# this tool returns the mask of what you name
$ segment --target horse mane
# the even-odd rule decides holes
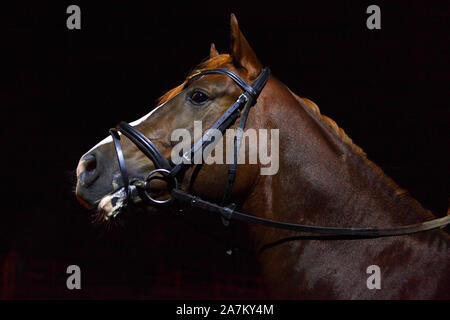
[[[373,174],[372,179],[377,182],[372,185],[380,191],[392,197],[399,207],[400,208],[404,208],[405,212],[409,211],[411,209],[422,213],[423,217],[431,219],[435,217],[430,210],[425,209],[418,201],[413,198],[407,190],[402,188],[391,178],[376,164],[369,159],[364,151],[352,141],[352,139],[346,134],[344,130],[340,128],[334,120],[322,114],[321,113],[319,107],[312,101],[306,98],[300,97],[287,88],[301,106],[304,106],[309,109],[316,120],[324,124],[335,137],[339,139],[343,144],[346,152],[347,150],[358,157],[345,157],[356,161],[356,165],[368,167]],[[450,212],[450,207],[447,211]]]
[[[394,195],[403,195],[407,194],[407,190],[400,187],[398,185],[393,179],[386,175],[382,169],[368,158],[366,153],[364,152],[362,148],[355,144],[352,139],[348,136],[342,128],[340,128],[334,120],[322,114],[321,113],[319,108],[316,103],[306,98],[300,97],[288,89],[298,102],[303,106],[305,106],[311,110],[314,115],[321,120],[332,133],[342,141],[347,148],[354,154],[358,155],[360,159],[362,159],[363,163],[370,167],[373,171],[377,177],[387,184],[394,193]]]
[[[362,155],[360,156],[366,157],[366,153],[362,149],[361,147],[357,146],[349,136],[345,132],[342,128],[340,128],[334,120],[325,115],[321,114],[320,110],[316,103],[307,98],[300,98],[294,94],[297,100],[300,99],[318,116],[322,119],[325,124],[340,138],[357,154]]]

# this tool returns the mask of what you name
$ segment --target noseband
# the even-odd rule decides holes
[[[237,99],[200,139],[196,141],[190,151],[183,154],[182,158],[189,160],[198,152],[202,152],[207,146],[213,142],[212,135],[213,130],[219,130],[222,134],[240,117],[237,133],[234,139],[234,159],[228,170],[228,179],[221,205],[209,202],[181,190],[178,181],[188,167],[192,166],[191,161],[175,164],[167,160],[152,141],[127,123],[122,121],[114,128],[109,130],[114,143],[122,180],[127,196],[126,201],[140,197],[155,205],[164,205],[176,200],[180,203],[199,208],[220,215],[226,225],[231,219],[235,219],[251,223],[260,224],[281,229],[334,236],[365,237],[377,237],[409,234],[443,227],[450,223],[450,216],[445,217],[417,224],[390,228],[379,228],[375,227],[361,228],[346,228],[322,227],[280,222],[248,215],[234,210],[235,204],[227,204],[236,176],[238,151],[241,143],[245,126],[250,109],[255,104],[269,77],[270,73],[269,68],[264,68],[255,81],[250,85],[232,70],[221,68],[206,70],[193,75],[186,84],[185,88],[194,79],[204,75],[217,74],[227,75],[244,91]],[[121,145],[119,132],[123,134],[145,154],[153,163],[156,169],[150,172],[145,180],[144,187],[130,184],[129,178]],[[154,198],[147,192],[147,186],[153,180],[164,180],[171,195],[168,199],[160,200]]]

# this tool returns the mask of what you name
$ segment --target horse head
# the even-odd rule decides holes
[[[198,77],[199,72],[220,68],[230,70],[239,76],[247,83],[253,83],[262,72],[262,65],[239,28],[236,18],[232,14],[231,21],[231,54],[219,54],[214,45],[210,47],[209,58],[197,66],[180,85],[170,90],[159,99],[158,105],[151,112],[129,124],[153,143],[165,159],[172,159],[179,141],[174,141],[174,134],[181,128],[192,137],[189,142],[197,141],[195,123],[201,123],[200,131],[202,135],[242,94],[242,89],[228,76],[221,74],[206,74]],[[104,218],[108,219],[111,215],[118,213],[124,206],[125,193],[123,189],[123,182],[113,139],[109,136],[100,142],[82,156],[77,167],[77,178],[76,195],[80,202],[88,208],[97,208]],[[215,199],[224,192],[227,173],[226,159],[231,157],[225,145],[221,160],[209,165],[197,166],[186,171],[180,182],[183,188],[192,190],[211,199]],[[121,139],[122,150],[131,184],[136,185],[142,184],[149,173],[155,169],[155,164],[139,150],[135,144],[125,138]],[[259,174],[259,165],[255,163],[245,163],[240,166],[231,198],[245,198]],[[270,80],[260,94],[247,123],[247,128],[258,128],[267,127],[265,117],[261,117],[268,94],[271,90]],[[163,199],[168,197],[166,183],[157,178],[145,186],[154,199]],[[251,148],[243,156],[254,159],[256,151]],[[226,144],[225,136],[221,141],[216,141],[215,145]]]

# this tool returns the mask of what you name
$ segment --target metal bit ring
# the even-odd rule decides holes
[[[160,168],[154,170],[149,173],[145,180],[146,186],[153,180],[161,180],[166,182],[167,186],[167,191],[170,192],[174,188],[178,188],[178,182],[176,178],[170,174],[170,170]],[[155,199],[147,192],[147,188],[143,188],[143,195],[151,202],[158,205],[166,204],[172,201],[172,197],[167,198],[169,199],[159,200]]]

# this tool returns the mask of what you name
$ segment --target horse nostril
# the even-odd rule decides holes
[[[90,154],[82,158],[79,165],[79,180],[82,185],[85,186],[92,184],[97,177],[98,175],[97,164],[97,160],[95,156],[96,155]]]
[[[85,171],[92,172],[94,172],[96,170],[97,166],[97,162],[95,156],[91,155],[93,156],[85,160],[86,163],[85,167]]]

